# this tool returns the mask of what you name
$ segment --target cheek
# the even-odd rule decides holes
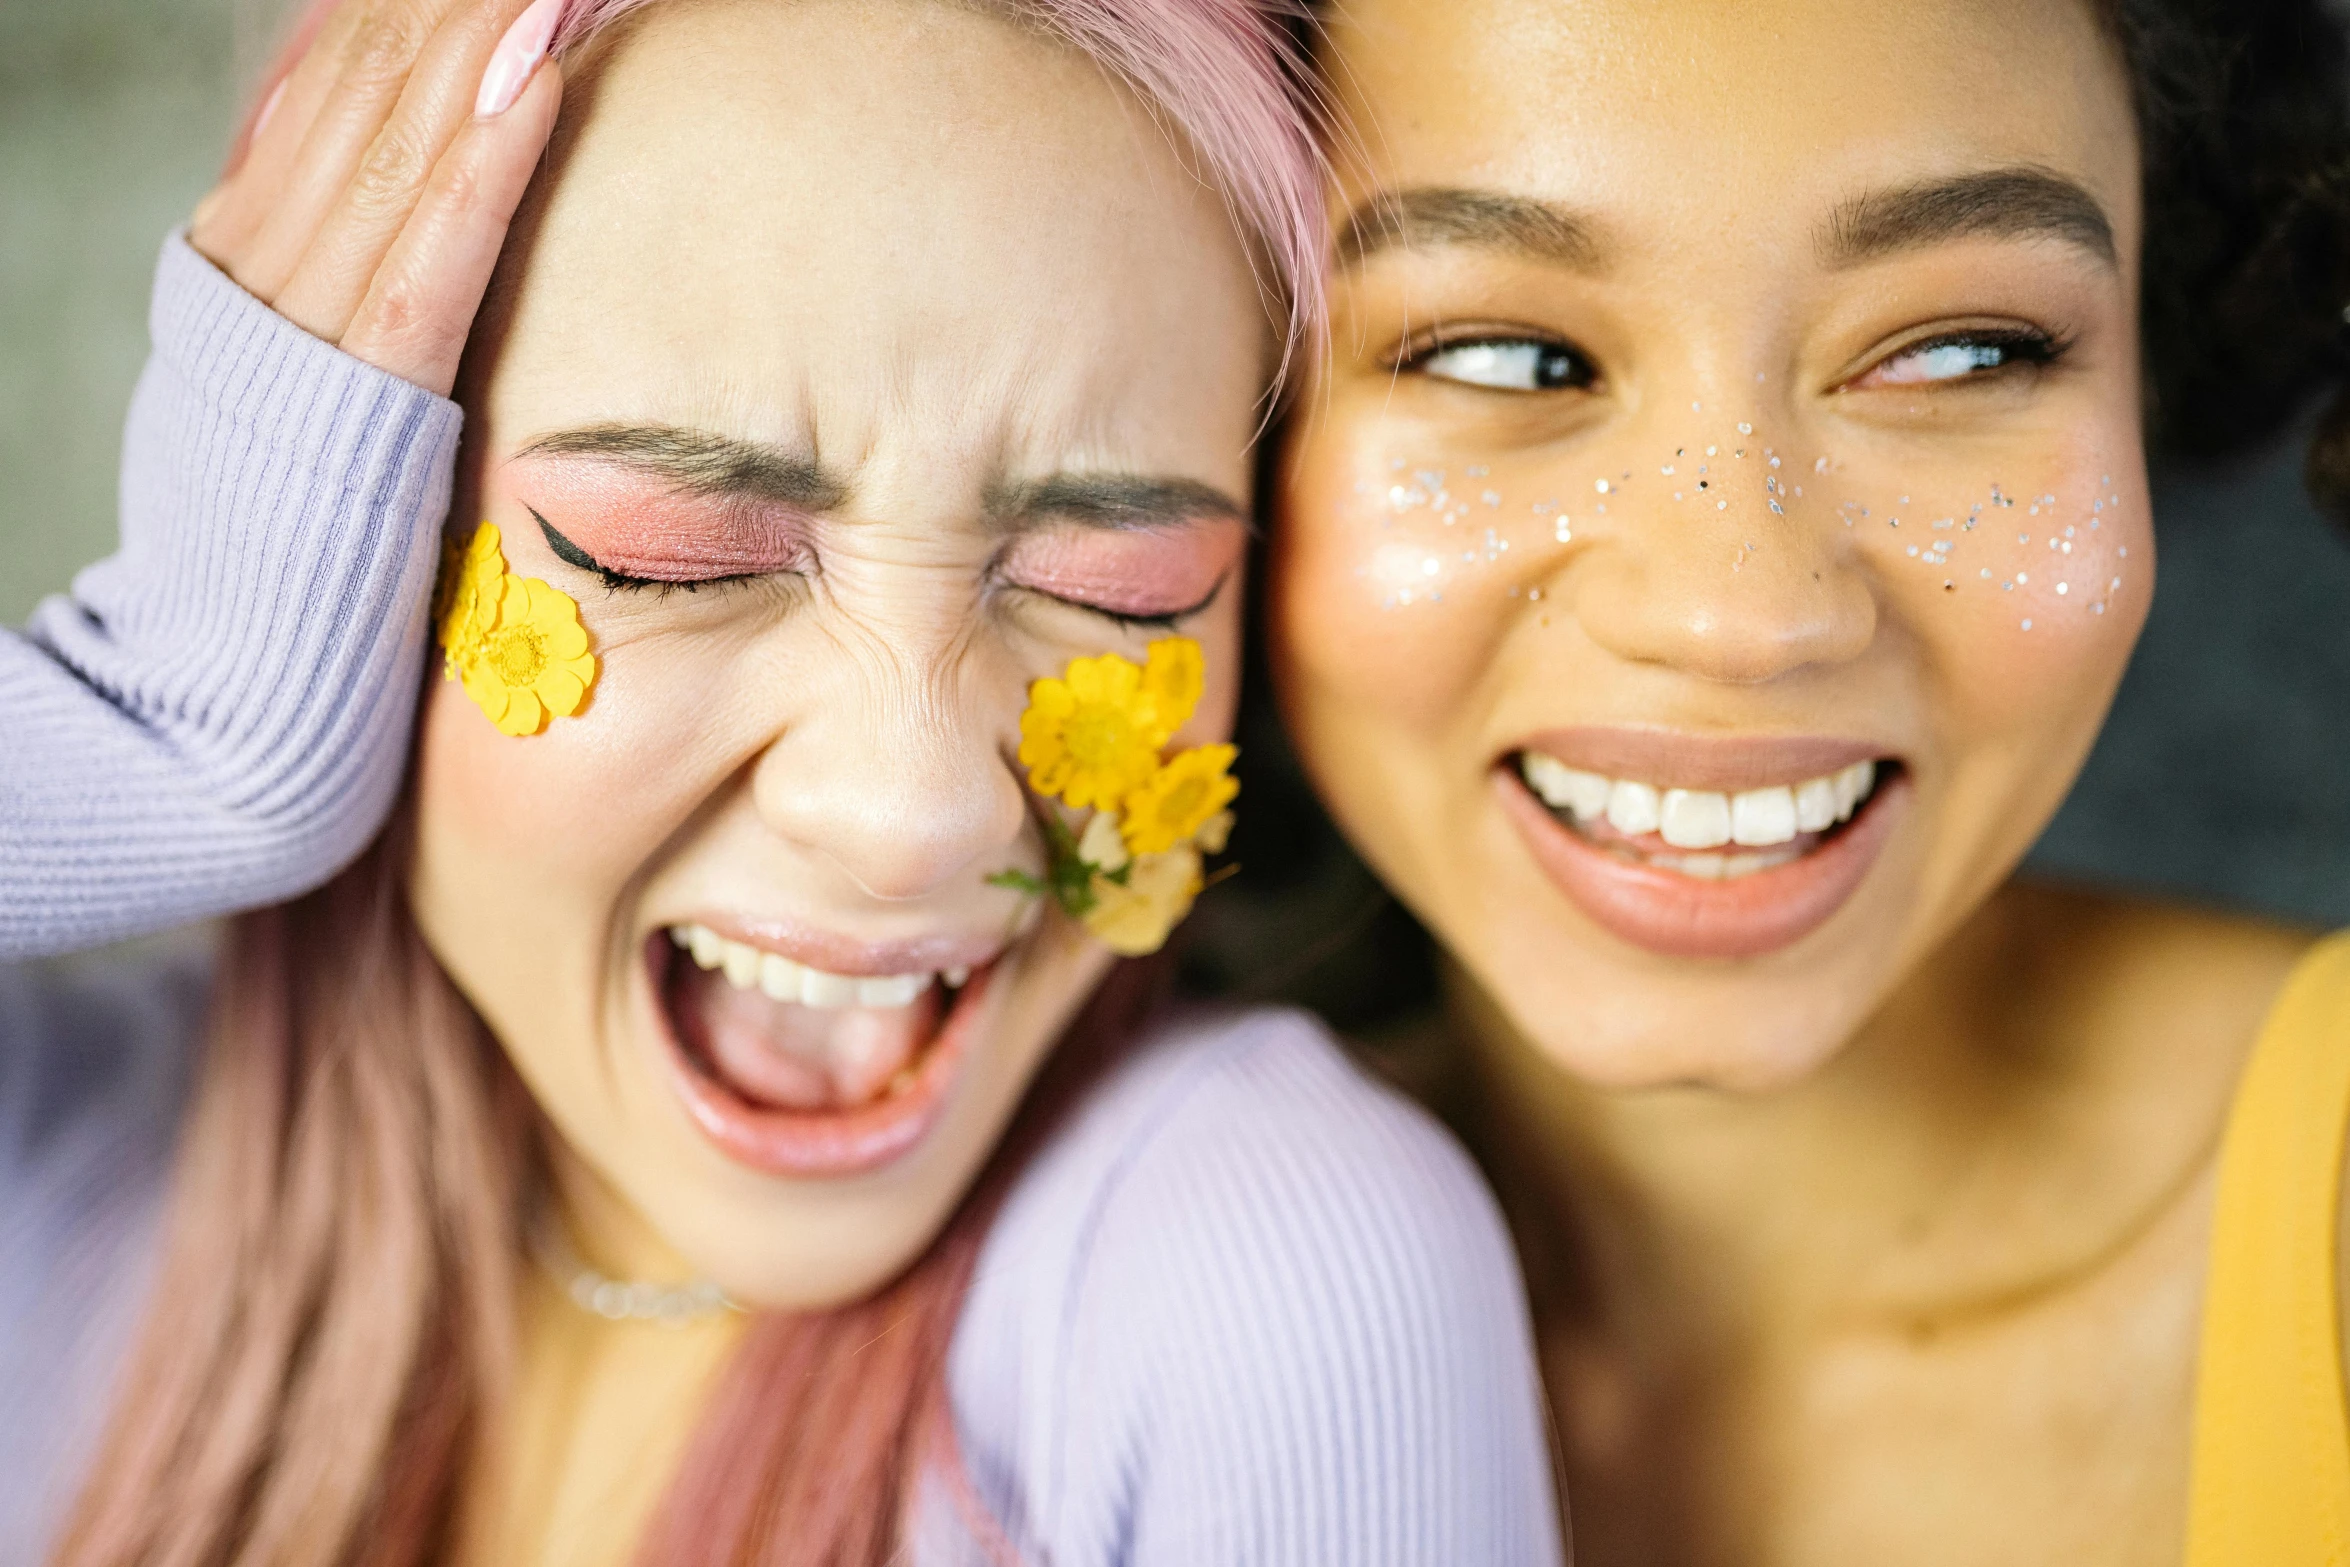
[[[2133,440],[2085,432],[2079,440],[2050,450],[2038,462],[2008,465],[2001,482],[1957,480],[1907,489],[1885,485],[1867,517],[1847,514],[1847,525],[1952,699],[1947,719],[1957,729],[1980,734],[2096,719],[2104,711],[2150,607],[2155,567],[2150,512],[2141,456]]]
[[[418,780],[418,849],[412,894],[419,922],[438,957],[506,1041],[521,1051],[553,1021],[567,1039],[606,990],[615,964],[634,956],[621,902],[632,877],[690,809],[669,798],[681,769],[633,767],[627,759],[651,754],[625,731],[628,710],[646,705],[602,684],[589,708],[530,737],[501,735],[454,683],[437,683],[422,712]]]
[[[1398,457],[1371,441],[1345,442],[1318,431],[1299,439],[1285,468],[1271,601],[1282,659],[1292,672],[1298,719],[1310,729],[1331,710],[1376,712],[1383,721],[1423,730],[1457,716],[1516,616],[1538,612],[1541,573],[1552,548],[1546,500],[1527,501],[1503,475]]]

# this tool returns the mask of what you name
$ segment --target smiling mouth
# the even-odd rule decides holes
[[[704,924],[680,924],[649,940],[647,951],[686,1108],[698,1127],[733,1159],[773,1173],[804,1176],[854,1174],[891,1161],[916,1145],[939,1116],[996,961],[971,967],[855,975],[831,972],[721,934]]]
[[[1702,881],[1736,880],[1796,862],[1826,845],[1875,797],[1880,781],[1890,781],[1900,764],[1869,759],[1790,785],[1772,785],[1736,792],[1675,788],[1579,770],[1539,751],[1519,753],[1519,775],[1556,820],[1604,852],[1623,861]]]
[[[1579,768],[1534,746],[1512,753],[1495,772],[1503,803],[1547,876],[1599,926],[1631,944],[1668,957],[1752,958],[1789,946],[1833,917],[1864,881],[1910,792],[1906,767],[1895,758],[1845,754],[1790,782],[1768,782],[1767,763],[1739,762],[1737,747],[1653,745],[1659,764],[1685,749],[1690,766],[1716,784],[1752,765],[1764,778],[1741,788],[1700,788]],[[1804,741],[1780,760],[1820,749]]]

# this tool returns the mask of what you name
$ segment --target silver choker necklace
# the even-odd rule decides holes
[[[537,1263],[575,1306],[609,1321],[649,1321],[675,1327],[723,1313],[742,1311],[714,1281],[702,1280],[676,1286],[613,1279],[588,1265],[577,1254],[560,1219],[550,1214],[532,1228],[531,1250]]]

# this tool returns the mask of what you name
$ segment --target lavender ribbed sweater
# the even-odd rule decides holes
[[[78,575],[72,595],[43,602],[25,632],[0,635],[0,959],[71,950],[279,899],[321,883],[373,837],[398,790],[416,698],[425,616],[461,417],[455,405],[313,339],[253,299],[174,235],[162,251],[151,313],[153,351],[130,409],[122,461],[120,551]]]
[[[1264,1010],[1169,1019],[1101,1086],[1023,1174],[987,1239],[949,1357],[949,1394],[970,1501],[934,1473],[915,1519],[909,1567],[1521,1567],[1563,1561],[1528,1318],[1510,1246],[1491,1197],[1460,1148],[1419,1109],[1365,1079],[1310,1018]],[[0,1567],[32,1567],[76,1485],[138,1309],[202,983],[201,956],[0,966]]]
[[[1523,1289],[1493,1201],[1459,1148],[1421,1111],[1362,1077],[1308,1017],[1244,1011],[1169,1021],[1093,1094],[1022,1176],[987,1240],[949,1359],[949,1392],[970,1498],[934,1475],[915,1523],[915,1567],[986,1567],[1000,1542],[1034,1567],[1550,1567],[1563,1559]],[[326,877],[374,832],[399,785],[458,422],[452,405],[351,361],[257,305],[176,239],[165,247],[154,308],[155,350],[130,420],[124,459],[124,546],[0,651],[0,960],[73,947],[291,893]],[[0,964],[0,1567],[30,1567],[74,1491],[139,1308],[209,965],[202,948]]]

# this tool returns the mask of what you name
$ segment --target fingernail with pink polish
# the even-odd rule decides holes
[[[566,0],[535,0],[515,21],[498,44],[483,77],[476,103],[476,118],[485,119],[504,113],[519,97],[547,52]]]
[[[257,140],[266,128],[282,103],[291,76],[280,78],[263,103],[253,122],[248,140]]]

